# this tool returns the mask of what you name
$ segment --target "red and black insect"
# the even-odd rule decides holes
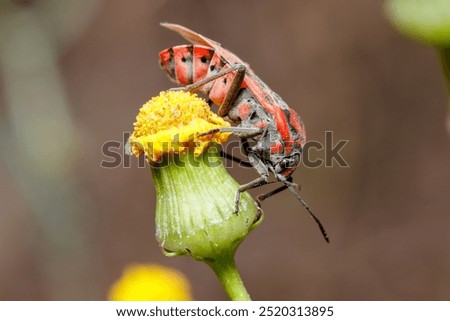
[[[318,225],[326,241],[329,242],[328,236],[319,220],[312,212],[299,194],[297,184],[293,183],[292,175],[300,162],[302,149],[306,141],[305,129],[302,121],[294,110],[290,108],[283,100],[255,75],[251,68],[235,55],[224,48],[218,43],[180,25],[165,23],[160,25],[178,33],[193,44],[172,47],[160,52],[160,64],[172,80],[184,87],[174,89],[183,89],[191,92],[198,90],[206,94],[213,103],[219,106],[218,115],[222,117],[228,117],[237,126],[229,128],[222,128],[205,133],[205,135],[215,132],[232,132],[241,138],[242,151],[248,157],[248,162],[237,160],[233,155],[223,154],[228,158],[255,168],[260,177],[239,187],[235,199],[235,214],[239,209],[240,193],[270,183],[268,173],[272,173],[283,186],[257,197],[258,205],[265,199],[287,189],[291,191],[306,209]]]

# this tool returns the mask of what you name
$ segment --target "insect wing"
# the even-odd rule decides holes
[[[231,65],[238,63],[239,64],[245,64],[242,60],[232,53],[221,46],[221,44],[204,36],[189,29],[183,26],[177,24],[165,23],[161,23],[161,27],[162,26],[168,29],[176,32],[184,38],[189,41],[195,44],[199,44],[203,45],[208,46],[214,49],[217,54],[228,63]]]
[[[219,43],[201,35],[183,26],[177,24],[167,23],[160,23],[160,25],[168,29],[176,32],[182,36],[182,37],[191,42],[195,44],[199,44],[207,46],[214,48],[217,46],[221,47],[220,43]]]

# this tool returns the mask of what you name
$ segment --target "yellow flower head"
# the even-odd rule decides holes
[[[134,264],[125,268],[121,278],[114,283],[109,292],[107,299],[117,301],[180,301],[192,299],[190,285],[188,281],[184,275],[177,271],[160,265],[152,264],[142,265],[144,264]]]
[[[150,162],[157,162],[166,154],[173,153],[175,154],[186,153],[191,150],[195,156],[199,156],[209,145],[212,142],[222,143],[226,141],[230,135],[229,133],[216,133],[204,136],[197,135],[203,133],[222,127],[230,127],[230,124],[212,112],[205,100],[200,98],[195,94],[182,91],[168,91],[163,92],[149,101],[141,108],[134,124],[134,131],[129,140],[132,153],[137,156],[143,152]]]

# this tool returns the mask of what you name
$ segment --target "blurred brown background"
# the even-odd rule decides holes
[[[110,284],[119,277],[124,266],[133,262],[156,262],[182,270],[193,284],[196,300],[223,300],[228,298],[208,267],[187,257],[167,258],[161,254],[154,238],[154,192],[149,169],[138,168],[133,158],[130,168],[105,169],[100,167],[102,143],[113,140],[121,141],[123,131],[130,131],[139,106],[158,92],[173,86],[158,65],[157,53],[166,47],[186,43],[177,35],[158,26],[161,21],[175,22],[189,27],[221,43],[251,65],[260,77],[298,111],[307,126],[308,139],[323,141],[325,131],[333,131],[335,139],[350,139],[342,154],[351,167],[299,168],[294,176],[302,186],[302,194],[324,223],[331,238],[331,244],[324,243],[314,222],[287,191],[265,202],[265,222],[249,235],[237,252],[237,263],[249,292],[254,300],[450,300],[450,151],[444,123],[447,98],[438,60],[433,50],[403,38],[393,30],[384,15],[382,1],[281,0],[277,1],[144,1],[37,0],[0,2],[0,205],[0,300],[105,299]],[[246,183],[257,174],[253,170],[234,168],[231,175]]]

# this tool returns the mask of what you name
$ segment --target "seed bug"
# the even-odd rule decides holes
[[[317,224],[325,240],[329,242],[327,234],[320,221],[310,209],[298,192],[298,185],[293,182],[292,175],[300,161],[303,147],[306,141],[305,129],[302,121],[295,111],[288,106],[279,95],[274,92],[259,78],[255,74],[252,69],[234,54],[222,47],[219,43],[180,25],[161,22],[162,26],[178,33],[193,44],[175,46],[160,52],[160,65],[167,73],[171,80],[182,86],[173,90],[181,89],[193,92],[199,90],[208,96],[210,101],[219,107],[218,115],[229,119],[237,126],[217,129],[201,134],[206,135],[216,132],[230,132],[236,134],[241,140],[241,148],[248,161],[243,161],[223,152],[224,157],[254,168],[260,176],[252,181],[239,187],[235,197],[235,214],[239,211],[240,194],[248,190],[274,182],[269,181],[270,172],[283,185],[268,193],[259,195],[257,199],[258,206],[267,198],[287,189],[297,198]]]

